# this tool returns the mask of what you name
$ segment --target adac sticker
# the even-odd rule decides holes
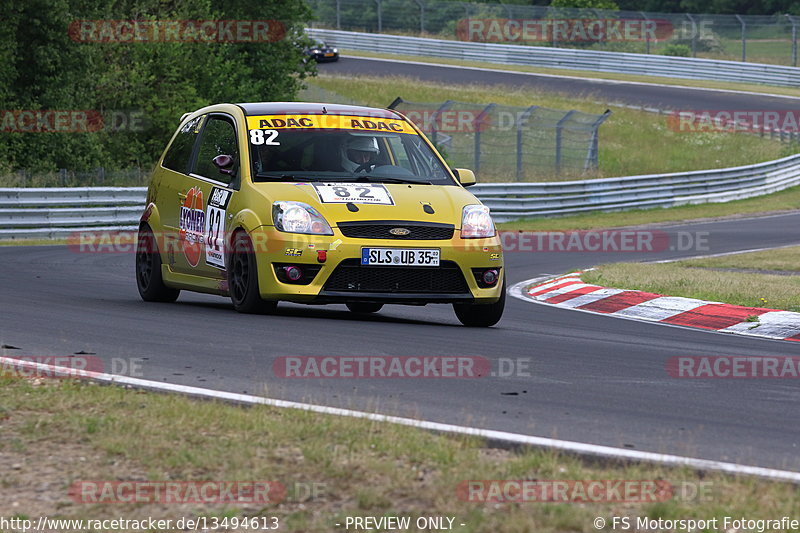
[[[202,247],[205,225],[205,214],[203,210],[203,191],[198,187],[192,187],[187,193],[181,205],[179,225],[179,236],[184,254],[189,265],[196,267],[199,263]]]
[[[321,114],[323,115],[273,115],[247,116],[247,130],[259,130],[272,131],[284,129],[341,129],[376,132],[374,131],[413,134],[418,133],[406,120],[377,117],[369,117],[350,115]],[[263,144],[279,143],[276,133],[270,137],[269,142],[265,141]]]

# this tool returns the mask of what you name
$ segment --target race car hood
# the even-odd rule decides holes
[[[465,205],[481,203],[473,195],[458,185],[446,186],[417,184],[371,183],[367,185],[384,186],[393,205],[361,203],[355,198],[351,203],[359,209],[355,212],[345,203],[336,203],[325,201],[314,186],[320,184],[302,183],[260,183],[256,185],[270,205],[276,201],[295,201],[307,203],[319,211],[333,227],[344,221],[359,221],[380,220],[433,222],[451,224],[460,230],[462,210]]]

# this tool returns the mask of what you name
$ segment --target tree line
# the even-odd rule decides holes
[[[301,30],[312,15],[304,0],[227,0],[223,3],[210,0],[4,0],[4,24],[0,25],[0,171],[74,169],[147,167],[154,163],[177,127],[182,114],[213,103],[292,100],[306,77],[313,74],[315,66],[303,62],[302,49],[309,43]]]
[[[483,3],[499,3],[525,5],[551,5],[558,7],[592,8],[633,11],[643,11],[669,13],[729,14],[752,15],[780,15],[787,14],[800,15],[800,0],[553,0],[549,2],[545,0],[482,0]]]

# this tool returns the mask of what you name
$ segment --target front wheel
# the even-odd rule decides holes
[[[274,312],[277,307],[277,301],[266,301],[261,298],[259,290],[256,258],[251,239],[245,232],[238,232],[234,238],[230,259],[227,270],[230,296],[235,310],[242,313],[257,314],[264,314]]]
[[[506,284],[504,279],[500,298],[496,303],[490,304],[452,304],[456,315],[462,324],[469,327],[489,327],[495,325],[501,318],[504,310],[506,294]]]
[[[373,313],[377,312],[381,310],[384,305],[380,303],[362,302],[350,302],[345,304],[349,310],[354,313]]]
[[[137,287],[142,300],[152,302],[173,302],[178,298],[180,291],[166,286],[163,281],[161,269],[162,263],[155,237],[149,227],[143,226],[139,231],[137,242],[135,261]]]

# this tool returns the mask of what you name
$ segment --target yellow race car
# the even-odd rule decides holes
[[[487,207],[464,188],[476,182],[471,170],[451,169],[416,125],[394,110],[330,104],[276,103],[217,104],[186,114],[155,168],[140,224],[136,256],[136,280],[141,297],[147,301],[175,301],[182,289],[230,297],[237,312],[273,312],[279,300],[312,304],[344,303],[354,313],[378,312],[384,304],[424,305],[430,303],[451,303],[460,322],[469,326],[492,326],[501,319],[505,300],[505,278],[501,245]]]

